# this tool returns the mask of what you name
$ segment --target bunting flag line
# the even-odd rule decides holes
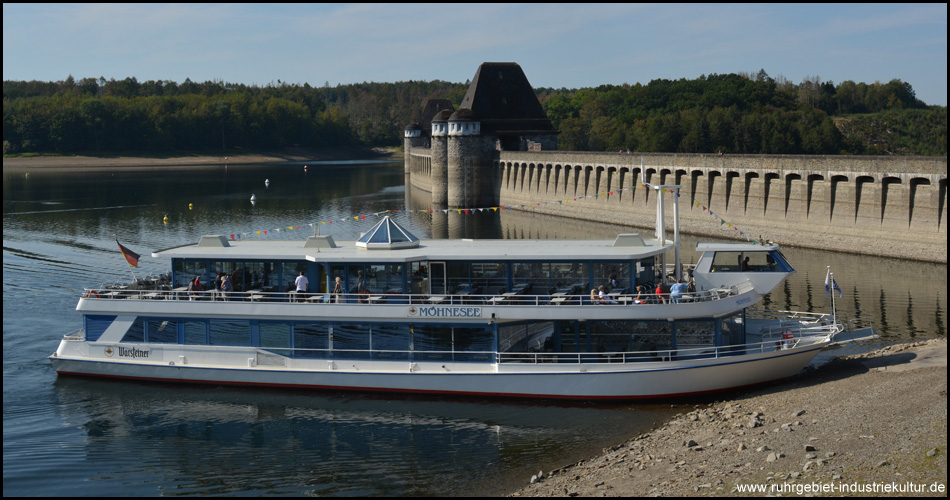
[[[120,243],[116,237],[116,241],[122,254],[128,262],[130,266],[134,267],[138,267],[138,262],[140,258],[140,255],[132,251]]]
[[[318,225],[322,225],[352,221],[364,221],[370,216],[378,217],[384,214],[394,214],[431,213],[441,212],[446,215],[453,211],[460,215],[471,215],[477,212],[511,210],[513,206],[500,206],[465,208],[441,209],[391,209],[365,214],[360,214],[344,216],[336,220],[328,220],[305,224],[293,225],[282,228],[230,233],[231,240],[268,236],[268,232],[277,233],[290,230],[297,230],[303,227],[313,228]],[[640,183],[627,188],[622,188],[605,192],[565,199],[560,199],[523,205],[514,206],[521,209],[552,204],[562,205],[588,199],[608,199],[625,191],[634,191],[638,188],[657,190],[662,189],[664,193],[673,193],[673,189],[663,188],[647,183]],[[738,226],[731,222],[727,222],[710,208],[692,198],[693,204],[704,212],[715,218],[719,227],[731,230],[735,234],[749,241],[756,241],[751,236],[740,230]],[[676,196],[681,197],[682,193],[676,190]],[[758,243],[764,244],[760,236]]]

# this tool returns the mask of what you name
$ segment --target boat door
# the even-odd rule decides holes
[[[443,295],[447,293],[446,262],[433,262],[429,261],[429,282],[430,286],[429,295]]]

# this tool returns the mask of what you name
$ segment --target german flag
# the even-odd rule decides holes
[[[132,267],[138,267],[138,263],[140,255],[132,251],[124,246],[116,240],[119,247],[120,251],[128,262]]]

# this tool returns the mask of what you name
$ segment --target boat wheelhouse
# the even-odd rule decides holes
[[[592,399],[622,399],[696,394],[759,383],[794,375],[830,342],[830,329],[819,335],[785,333],[786,339],[747,338],[747,309],[794,271],[777,247],[749,243],[699,245],[703,253],[685,290],[663,288],[668,277],[663,257],[676,246],[667,240],[622,233],[612,240],[420,240],[387,216],[356,241],[334,241],[330,236],[313,236],[304,241],[229,240],[220,236],[204,236],[198,243],[155,252],[154,257],[171,259],[172,270],[165,282],[86,290],[77,307],[83,316],[82,329],[66,336],[50,359],[58,373],[165,381],[473,395]],[[214,283],[227,275],[234,289],[225,291]],[[311,286],[298,292],[295,280],[302,274]],[[198,278],[204,289],[188,286]]]

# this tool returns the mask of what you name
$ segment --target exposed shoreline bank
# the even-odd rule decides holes
[[[392,150],[380,149],[359,149],[317,150],[302,148],[291,148],[282,152],[253,152],[224,155],[195,155],[160,157],[120,156],[51,156],[7,157],[3,159],[3,169],[35,169],[39,168],[90,169],[121,167],[180,167],[214,165],[230,165],[293,162],[347,160],[360,159],[392,159],[396,153]]]
[[[945,496],[947,483],[947,405],[946,392],[947,342],[943,337],[920,342],[894,345],[866,354],[842,357],[785,381],[730,396],[726,401],[697,406],[655,429],[604,451],[602,455],[551,471],[544,471],[510,496],[769,496],[778,495]],[[831,491],[804,491],[809,487],[850,488]],[[739,489],[755,487],[774,488],[756,493]],[[910,489],[885,491],[891,485]]]

